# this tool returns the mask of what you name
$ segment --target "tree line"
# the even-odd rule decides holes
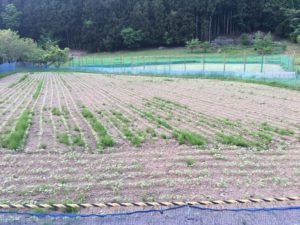
[[[184,45],[188,40],[197,39],[209,42],[217,36],[226,35],[232,36],[257,31],[271,32],[276,35],[296,41],[300,34],[300,0],[195,0],[191,1],[173,0],[50,0],[2,0],[0,6],[1,17],[0,24],[1,29],[9,28],[16,31],[22,36],[32,38],[37,41],[44,37],[57,40],[60,46],[75,49],[85,49],[89,51],[117,50],[127,48],[132,49],[142,47],[173,46]]]

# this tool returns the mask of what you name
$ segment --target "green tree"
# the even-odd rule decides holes
[[[48,65],[53,65],[57,68],[69,61],[69,50],[68,48],[62,49],[60,49],[58,45],[47,45],[47,49],[45,49],[44,60]]]
[[[186,48],[190,50],[192,52],[193,52],[197,49],[200,48],[201,41],[200,43],[199,39],[193,39],[191,40],[186,42]]]
[[[17,61],[30,62],[37,63],[42,61],[43,50],[39,48],[37,44],[31,39],[27,38],[20,38],[20,37],[16,32],[9,30],[0,30],[0,57],[2,62],[13,62]]]
[[[19,12],[14,4],[7,4],[5,7],[4,11],[1,13],[1,17],[5,28],[13,30],[17,30],[20,25],[20,17],[22,14],[23,13]]]
[[[121,34],[124,44],[127,48],[132,49],[140,47],[141,42],[143,38],[143,34],[141,30],[134,30],[133,28],[129,27],[130,28],[126,28],[122,29]]]
[[[274,42],[273,44],[271,33],[268,33],[268,34],[264,36],[259,32],[257,32],[256,35],[254,46],[255,50],[260,54],[269,54],[273,52],[274,50]]]
[[[300,45],[300,35],[298,35],[297,38],[297,43],[299,43]]]

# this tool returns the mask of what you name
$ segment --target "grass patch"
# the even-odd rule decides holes
[[[129,119],[126,118],[121,112],[113,111],[112,110],[113,115],[119,119],[119,120],[125,124],[129,124],[130,120],[129,122]]]
[[[115,141],[113,139],[108,133],[106,129],[96,118],[93,114],[93,113],[89,111],[85,106],[82,110],[82,113],[83,117],[87,119],[96,133],[99,139],[99,143],[98,141],[97,146],[100,149],[104,149],[108,147],[111,147],[115,145]]]
[[[29,128],[31,124],[32,114],[31,110],[27,109],[21,114],[21,115],[18,120],[14,129],[14,130],[5,137],[4,138],[2,142],[2,147],[9,149],[11,149],[16,150],[21,148],[23,144],[26,137],[26,133]]]
[[[34,99],[37,99],[39,96],[43,86],[43,81],[39,81],[38,85],[33,96]]]
[[[140,147],[142,142],[141,138],[140,138],[132,133],[128,128],[124,128],[122,131],[122,132],[126,138],[130,141],[131,144],[137,147]]]
[[[266,122],[261,124],[261,129],[265,131],[273,132],[283,136],[290,136],[294,135],[294,131],[288,129],[280,128],[279,128],[272,126]]]
[[[70,141],[68,135],[69,134],[63,133],[59,134],[58,134],[57,138],[59,142],[60,143],[64,144],[68,146],[70,145]]]
[[[47,144],[40,144],[39,149],[43,149],[43,150],[47,149],[48,145],[47,147]]]
[[[184,109],[188,109],[188,106],[184,105],[180,103],[169,100],[164,99],[159,97],[154,97],[154,100],[156,100],[166,104],[169,105],[175,106],[175,107]]]
[[[194,159],[190,158],[185,160],[187,166],[189,167],[193,167],[196,163],[196,161]]]
[[[80,135],[76,135],[73,139],[73,143],[78,146],[83,147],[85,144]]]
[[[172,126],[167,123],[167,121],[162,119],[150,112],[146,112],[142,111],[142,115],[148,119],[149,120],[155,122],[159,125],[171,130],[173,129]]]
[[[185,130],[177,130],[173,132],[173,137],[178,140],[181,145],[183,144],[187,144],[197,146],[203,146],[207,144],[207,139],[202,136],[196,133]]]
[[[55,116],[61,116],[62,114],[62,113],[59,109],[55,107],[55,108],[52,109],[52,114]]]
[[[151,134],[149,135],[153,138],[157,137],[157,135],[156,131],[152,128],[147,128],[146,131],[146,133]]]
[[[233,145],[241,147],[249,147],[253,145],[253,143],[247,140],[241,135],[226,135],[223,133],[218,133],[217,136],[218,141],[219,141],[224,144],[231,145]]]

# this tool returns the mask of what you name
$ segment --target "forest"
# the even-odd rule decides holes
[[[1,0],[0,9],[1,14],[0,29],[11,29],[18,32],[21,37],[33,38],[37,42],[42,39],[49,38],[58,42],[61,47],[68,47],[72,49],[84,49],[92,52],[101,51],[111,51],[129,48],[128,49],[167,46],[182,46],[189,40],[196,38],[203,41],[210,41],[219,36],[238,36],[244,33],[250,33],[258,31],[269,32],[279,37],[286,38],[296,41],[300,33],[300,0],[195,0],[191,1],[173,0]]]

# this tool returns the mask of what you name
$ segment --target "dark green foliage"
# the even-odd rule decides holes
[[[16,10],[9,10],[7,19],[1,23],[0,27],[17,27],[20,35],[33,38],[37,41],[42,36],[51,36],[59,41],[60,47],[68,47],[72,49],[85,49],[90,51],[115,50],[123,48],[184,45],[187,40],[196,39],[203,41],[211,41],[215,36],[232,35],[244,32],[255,32],[259,30],[266,32],[270,31],[279,35],[296,39],[299,28],[299,0],[290,1],[260,0],[256,1],[242,0],[238,1],[232,0],[197,0],[193,1],[171,0],[76,0],[69,1],[55,0],[28,0],[24,1],[16,0],[4,0],[0,7],[1,13],[6,12],[7,3],[12,3],[16,6]],[[12,26],[8,26],[6,21],[11,21]]]
[[[173,136],[178,140],[180,144],[187,144],[197,146],[203,146],[207,144],[207,140],[203,137],[200,135],[196,133],[185,130],[177,130],[173,132]]]
[[[26,137],[26,132],[30,125],[32,116],[32,112],[28,109],[26,109],[21,115],[18,120],[16,125],[13,131],[3,138],[2,142],[1,144],[3,148],[6,148],[16,150],[21,148],[24,142],[24,140]]]
[[[1,14],[1,18],[3,22],[4,27],[7,29],[15,30],[19,27],[20,23],[20,17],[22,13],[18,11],[18,10],[14,4],[7,4],[4,9],[4,10]]]
[[[129,49],[132,49],[140,47],[141,42],[143,38],[143,34],[141,30],[134,30],[133,28],[129,27],[130,28],[126,28],[122,29],[121,34],[123,41],[124,45]]]

